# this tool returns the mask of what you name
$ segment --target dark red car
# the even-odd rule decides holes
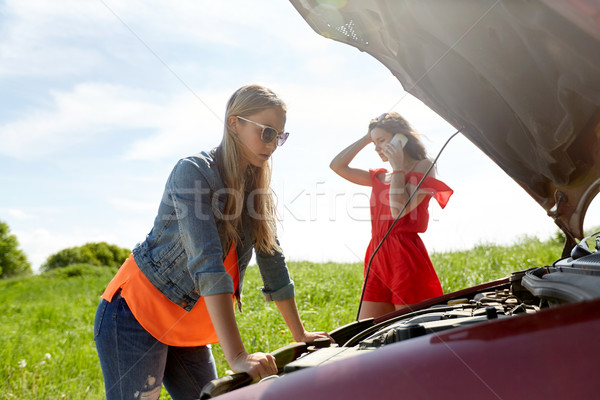
[[[482,150],[531,195],[566,234],[565,248],[553,265],[515,272],[510,277],[445,295],[417,305],[412,312],[392,313],[375,320],[358,321],[330,332],[337,344],[321,343],[314,347],[299,343],[274,351],[281,373],[250,386],[244,373],[217,379],[205,388],[203,398],[242,399],[413,399],[451,398],[470,399],[591,399],[600,397],[597,379],[600,344],[600,238],[583,240],[583,218],[600,185],[600,0],[349,0],[343,1],[291,0],[292,5],[318,34],[349,44],[380,60],[398,78],[405,90],[424,102]]]

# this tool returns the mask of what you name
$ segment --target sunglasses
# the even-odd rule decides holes
[[[253,124],[262,128],[261,135],[261,140],[265,143],[269,143],[273,141],[273,140],[277,138],[277,145],[282,146],[288,138],[289,134],[288,132],[284,132],[280,133],[275,129],[266,125],[262,124],[256,122],[240,116],[236,116],[236,118],[249,122]]]
[[[381,123],[388,115],[388,113],[384,113],[380,115],[377,119],[377,123]]]

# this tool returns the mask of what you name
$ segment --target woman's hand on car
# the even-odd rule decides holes
[[[237,355],[230,366],[234,372],[246,372],[251,376],[254,381],[269,376],[276,374],[278,372],[274,356],[270,354],[258,352],[250,354],[245,351]]]
[[[327,338],[333,343],[335,342],[330,336],[327,332],[309,332],[305,331],[302,337],[298,338],[297,342],[304,342],[308,344],[310,344],[314,343],[316,339]]]

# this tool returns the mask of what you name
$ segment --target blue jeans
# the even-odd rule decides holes
[[[101,299],[95,316],[94,329],[94,337],[104,377],[107,400],[140,399],[159,399],[162,383],[174,400],[199,399],[203,386],[211,380],[218,377],[210,346],[186,347],[176,347],[163,344],[150,335],[135,319],[126,302],[120,295],[116,294],[111,303]]]

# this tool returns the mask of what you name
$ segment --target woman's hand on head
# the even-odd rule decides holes
[[[255,380],[261,379],[268,376],[274,375],[278,372],[274,356],[270,354],[258,352],[250,354],[245,351],[237,355],[230,366],[234,372],[246,372]]]

